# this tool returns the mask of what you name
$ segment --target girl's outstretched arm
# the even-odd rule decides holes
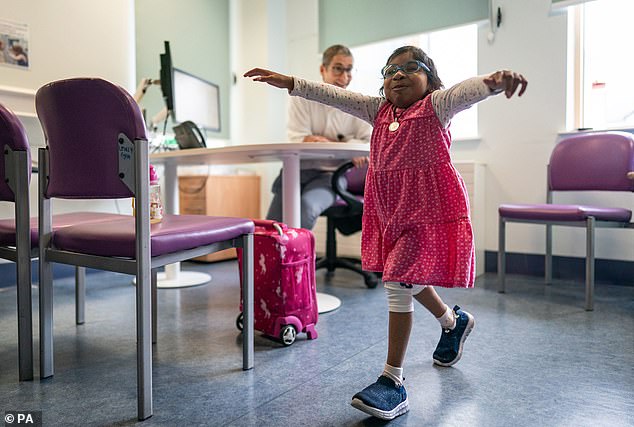
[[[248,71],[244,74],[244,77],[251,77],[253,81],[268,83],[270,85],[280,88],[286,89],[290,92],[294,89],[294,84],[293,77],[285,75],[268,70],[260,68],[255,68]]]
[[[446,90],[437,90],[431,93],[431,101],[437,116],[444,127],[449,126],[451,119],[459,112],[469,108],[473,105],[493,95],[499,94],[504,91],[507,98],[510,98],[515,92],[517,88],[521,86],[518,96],[521,96],[525,92],[527,85],[527,81],[521,74],[506,70],[495,72],[489,75],[474,77],[459,83]]]
[[[276,87],[287,89],[289,94],[313,101],[332,106],[372,124],[376,116],[378,109],[385,99],[381,97],[372,97],[348,91],[338,87],[324,83],[316,82],[312,82],[260,68],[255,68],[244,73],[244,77],[252,78],[253,81],[264,82]]]
[[[521,87],[518,96],[522,96],[526,89],[527,85],[527,80],[521,74],[508,70],[501,70],[503,71],[498,71],[490,75],[484,79],[484,83],[493,91],[504,91],[507,98],[510,98],[515,92],[520,85]]]

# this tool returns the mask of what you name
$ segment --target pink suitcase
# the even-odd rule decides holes
[[[313,233],[309,230],[298,228],[288,228],[286,224],[267,220],[253,220],[255,224],[254,241],[254,328],[271,337],[280,339],[284,345],[289,346],[295,341],[297,333],[306,332],[308,339],[316,339],[318,335],[315,329],[318,318],[315,277],[315,243]],[[237,326],[242,331],[242,312],[237,318]],[[242,311],[242,302],[239,309]]]

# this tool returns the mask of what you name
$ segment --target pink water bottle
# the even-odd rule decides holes
[[[150,163],[149,170],[149,181],[150,185],[149,190],[150,212],[150,223],[159,223],[163,218],[163,205],[161,200],[160,193],[159,177],[154,166]]]

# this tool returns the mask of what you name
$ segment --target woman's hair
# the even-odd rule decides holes
[[[393,51],[387,60],[385,65],[388,65],[393,58],[405,53],[411,53],[413,59],[421,61],[429,68],[430,72],[424,71],[427,74],[429,91],[431,92],[445,87],[438,75],[436,67],[432,59],[420,48],[413,46],[402,46]],[[380,88],[380,94],[384,97],[383,87]]]
[[[350,50],[345,46],[336,44],[338,45],[333,45],[329,47],[323,52],[322,59],[322,63],[325,67],[329,66],[334,56],[339,55],[349,56],[351,57],[353,56]]]

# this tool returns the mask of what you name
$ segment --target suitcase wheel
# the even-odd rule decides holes
[[[282,343],[286,346],[289,346],[293,344],[296,338],[297,333],[294,326],[290,325],[285,325],[281,328],[280,335],[280,339]]]
[[[243,331],[243,321],[244,317],[242,311],[237,317],[236,322],[236,326],[239,331]]]

